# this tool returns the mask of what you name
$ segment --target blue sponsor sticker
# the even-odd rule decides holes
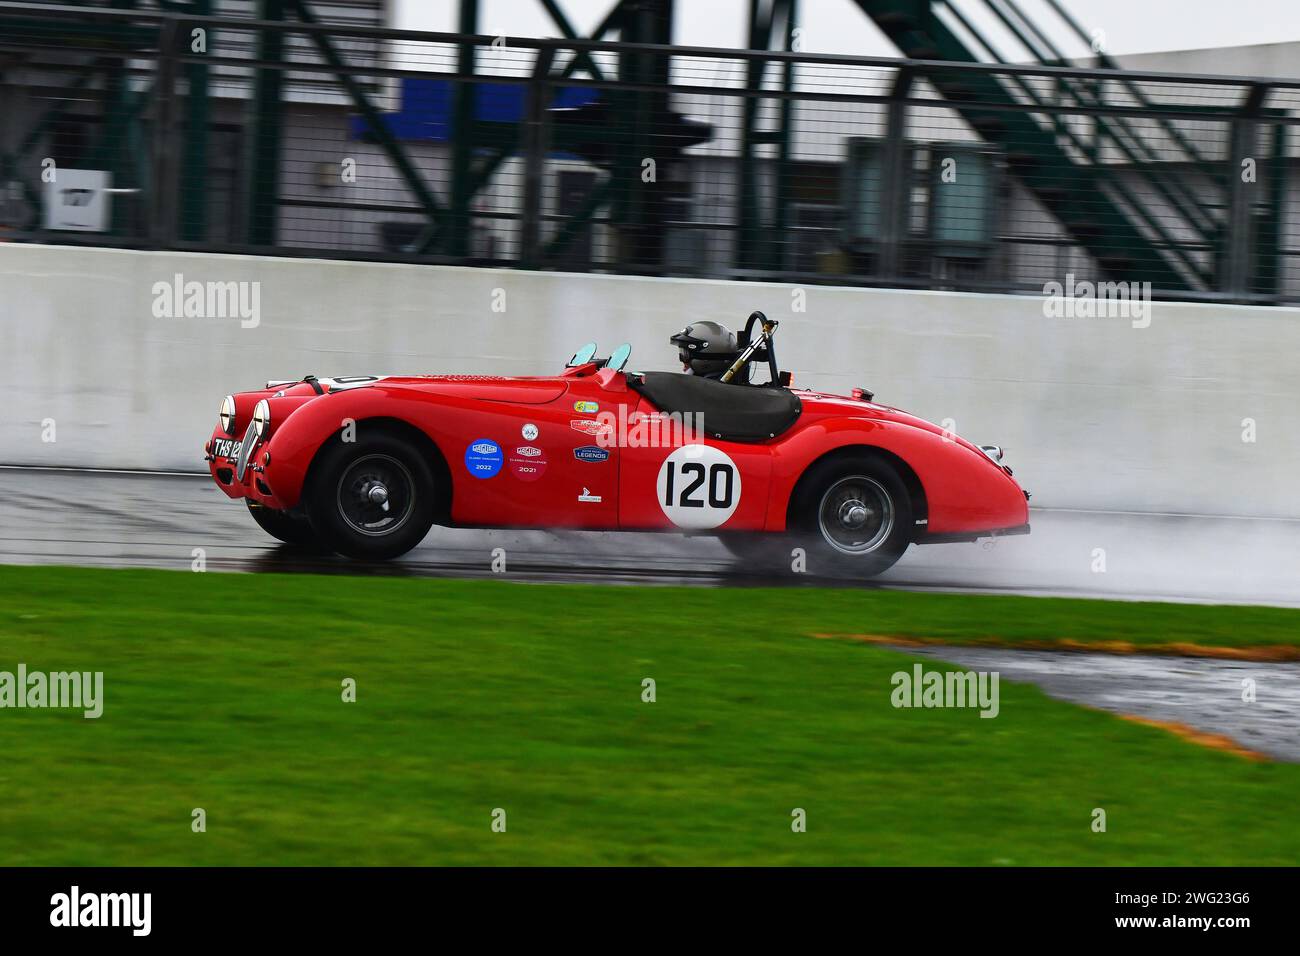
[[[483,438],[474,441],[467,447],[464,459],[466,468],[473,477],[480,479],[488,479],[493,477],[501,470],[503,462],[503,454],[499,444],[489,439]]]
[[[576,460],[585,462],[594,463],[603,462],[607,460],[609,456],[609,452],[607,449],[592,445],[578,447],[574,451],[574,456]]]

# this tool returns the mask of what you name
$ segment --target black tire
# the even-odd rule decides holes
[[[317,538],[308,520],[304,517],[291,515],[285,512],[266,507],[249,499],[245,499],[249,512],[258,525],[271,536],[283,542],[294,545],[308,546],[317,545]]]
[[[792,532],[807,550],[808,572],[815,575],[846,576],[861,578],[876,576],[894,565],[910,545],[914,533],[911,496],[892,463],[872,453],[850,453],[829,458],[815,464],[801,479],[792,502]]]
[[[352,442],[335,441],[322,449],[312,467],[304,500],[310,523],[326,546],[349,557],[368,560],[385,560],[397,557],[417,546],[426,536],[434,520],[437,485],[430,465],[411,443],[399,437],[380,432]],[[383,488],[384,501],[376,500],[377,488]]]

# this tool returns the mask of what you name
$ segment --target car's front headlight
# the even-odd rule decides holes
[[[264,438],[269,428],[271,417],[268,402],[264,399],[258,402],[253,410],[252,423],[255,433],[259,439]]]
[[[220,407],[219,416],[219,421],[222,428],[226,433],[233,436],[235,433],[236,408],[234,399],[232,395],[227,395],[223,400]]]

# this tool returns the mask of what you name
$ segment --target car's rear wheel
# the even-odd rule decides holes
[[[325,544],[346,556],[363,559],[382,560],[397,557],[418,545],[428,533],[435,516],[436,482],[428,463],[411,444],[394,435],[374,434],[352,443],[337,441],[322,450],[313,466],[305,497],[306,509],[311,522]]]
[[[869,454],[835,455],[813,466],[800,481],[792,506],[793,529],[808,549],[808,572],[815,574],[846,574],[855,577],[870,577],[881,573],[896,564],[912,541],[913,525],[911,498],[897,471],[885,458]]]
[[[270,508],[249,499],[245,499],[250,513],[257,524],[272,537],[289,544],[306,546],[317,544],[317,536],[306,518],[289,514],[283,511]]]

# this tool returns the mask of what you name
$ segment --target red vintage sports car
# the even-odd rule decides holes
[[[863,388],[844,396],[790,388],[790,375],[777,369],[773,334],[778,324],[754,312],[739,340],[746,347],[722,381],[678,373],[624,371],[631,349],[623,345],[608,359],[597,358],[594,343],[581,348],[557,377],[505,377],[478,375],[367,376],[266,383],[265,389],[226,396],[205,451],[213,479],[229,497],[244,499],[257,524],[280,541],[324,547],[358,559],[393,559],[419,544],[434,523],[459,527],[590,529],[608,531],[672,531],[717,535],[737,555],[762,558],[804,547],[809,569],[872,576],[893,565],[909,545],[1028,533],[1027,499],[995,446],[976,446],[935,425],[875,401]],[[770,381],[763,385],[735,384],[765,360]]]

